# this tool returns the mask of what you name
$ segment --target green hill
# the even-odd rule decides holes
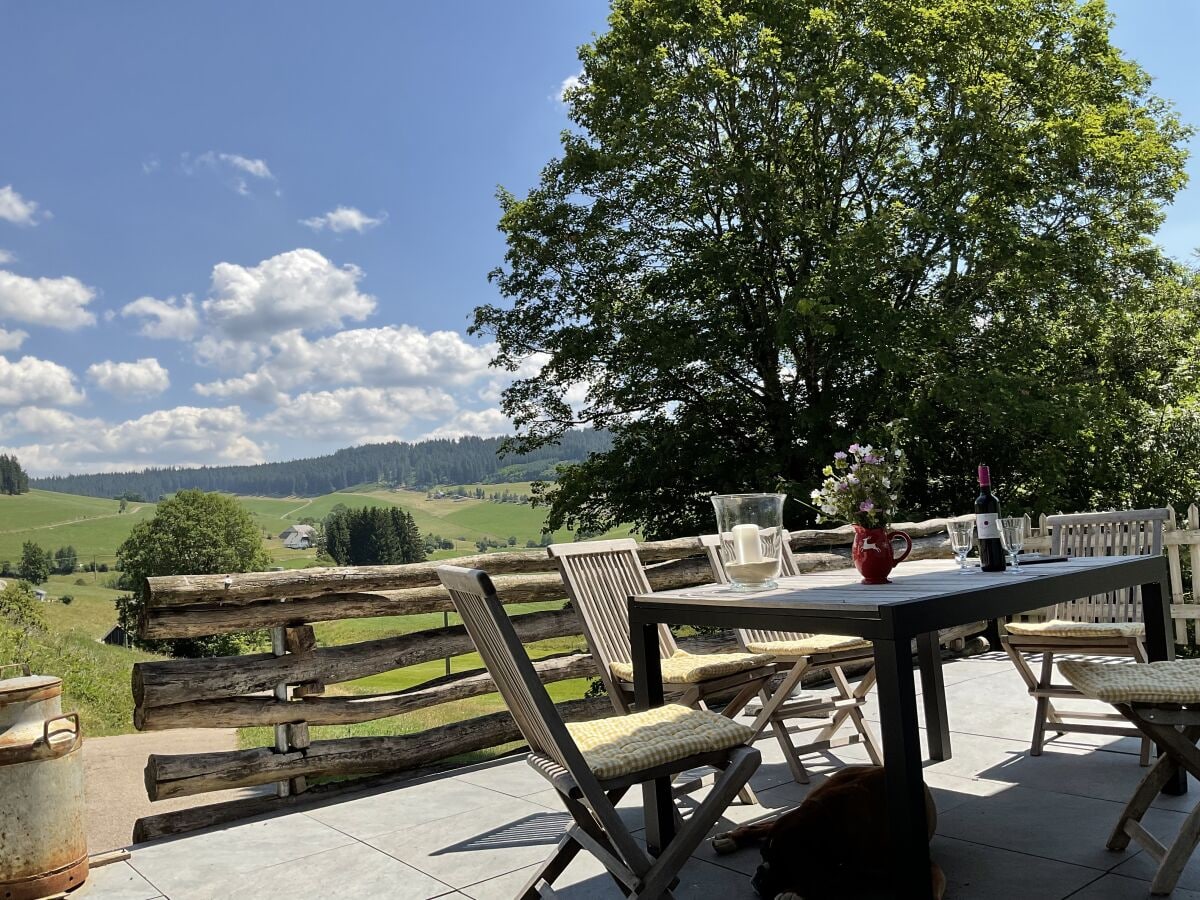
[[[375,505],[396,505],[411,513],[423,535],[438,535],[455,543],[455,551],[439,551],[438,558],[477,552],[476,541],[506,542],[515,537],[517,547],[525,547],[529,541],[540,541],[545,512],[523,504],[464,498],[431,498],[423,491],[391,489],[371,484],[309,498],[238,497],[263,531],[267,547],[277,564],[289,567],[315,563],[315,550],[296,551],[285,548],[277,536],[292,523],[308,517],[321,520],[339,503],[353,508]],[[68,545],[75,546],[81,565],[93,561],[112,566],[116,551],[136,522],[152,517],[156,506],[151,503],[129,503],[125,513],[120,513],[117,501],[39,490],[15,496],[0,495],[0,562],[7,560],[14,564],[20,559],[22,544],[30,540],[49,550]],[[529,483],[515,482],[503,486],[515,494],[529,494]],[[563,529],[553,535],[555,541],[571,541],[572,533]],[[622,528],[610,536],[622,536],[630,532]],[[496,485],[480,485],[490,494]],[[461,485],[469,494],[476,485]]]
[[[33,489],[29,493],[12,496],[0,494],[0,561],[8,560],[15,563],[20,559],[22,544],[29,539],[50,550],[69,545],[76,547],[81,564],[89,562],[96,556],[97,561],[111,564],[115,556],[115,551],[136,522],[153,516],[154,503],[129,503],[125,513],[120,513],[118,501],[72,495]]]

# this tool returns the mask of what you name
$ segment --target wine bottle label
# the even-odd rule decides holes
[[[997,514],[991,513],[982,513],[976,515],[976,526],[977,534],[979,539],[1000,539],[1000,534],[998,526],[998,518]]]

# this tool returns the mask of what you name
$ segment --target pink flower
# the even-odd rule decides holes
[[[849,448],[849,452],[855,454],[859,453],[862,448],[858,443],[852,443]]]
[[[847,453],[843,451],[838,451],[834,453],[834,458],[838,460],[845,460],[847,457]]]
[[[879,464],[883,462],[883,458],[880,456],[872,453],[868,453],[863,458],[863,462],[867,464]]]
[[[862,512],[870,512],[875,509],[875,505],[873,501],[868,499],[863,501],[859,504],[859,510]]]

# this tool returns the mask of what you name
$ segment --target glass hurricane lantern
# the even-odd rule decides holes
[[[716,495],[711,498],[716,512],[718,531],[721,537],[720,551],[731,582],[730,590],[736,592],[759,591],[775,587],[780,570],[783,537],[782,514],[786,495],[775,493],[742,493],[738,494]]]

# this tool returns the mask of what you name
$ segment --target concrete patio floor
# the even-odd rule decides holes
[[[254,820],[133,848],[131,860],[97,869],[77,896],[95,900],[206,900],[230,897],[355,898],[512,900],[536,863],[547,857],[568,820],[546,783],[518,758],[477,766],[372,794],[361,794],[303,812]],[[932,852],[950,881],[947,898],[1117,900],[1147,897],[1154,861],[1141,851],[1111,852],[1103,846],[1122,806],[1142,774],[1135,739],[1077,735],[1055,739],[1040,758],[1027,755],[1034,707],[1010,662],[999,653],[945,663],[953,758],[925,769],[938,806],[939,822]],[[759,863],[757,849],[718,857],[704,844],[682,874],[678,899],[752,900],[749,876]],[[809,789],[792,782],[775,741],[769,737],[759,742],[764,762],[752,781],[762,806],[732,806],[721,829],[795,807]],[[598,864],[582,855],[555,886],[563,900],[619,899],[620,895]],[[1187,797],[1159,797],[1145,824],[1168,843],[1200,794],[1196,783]],[[806,760],[814,773],[829,773],[842,764],[866,761],[858,747],[829,756],[815,755]],[[1189,864],[1173,896],[1179,900],[1200,900],[1200,857]],[[640,798],[635,790],[622,805],[631,822],[640,820]]]

